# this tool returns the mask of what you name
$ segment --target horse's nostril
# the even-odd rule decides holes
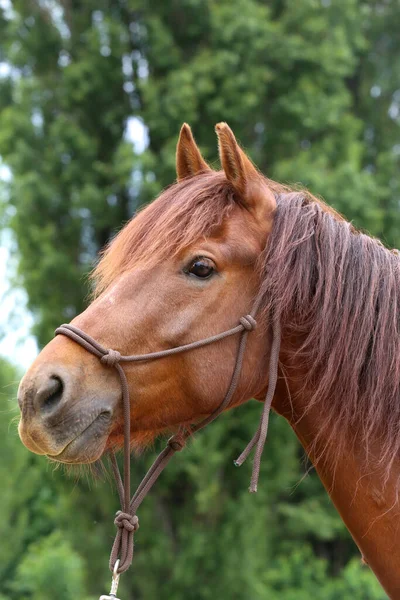
[[[60,377],[56,376],[51,376],[45,384],[38,389],[36,396],[36,402],[35,402],[37,410],[49,413],[53,411],[61,401],[64,389],[64,385]]]

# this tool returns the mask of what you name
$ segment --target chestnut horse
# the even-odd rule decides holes
[[[259,293],[263,297],[256,329],[249,337],[240,378],[230,408],[253,398],[263,401],[268,384],[268,365],[271,343],[268,333],[272,311],[282,326],[279,377],[272,408],[287,419],[312,460],[325,487],[363,555],[391,598],[400,598],[400,564],[398,487],[400,474],[400,262],[398,256],[367,235],[358,232],[338,214],[307,192],[295,192],[263,177],[240,148],[226,123],[217,125],[222,172],[213,172],[202,157],[187,125],[182,128],[177,149],[177,182],[129,222],[105,251],[95,271],[96,299],[72,322],[106,347],[127,355],[148,353],[175,347],[219,333],[236,325],[240,316],[247,314]],[[22,442],[32,451],[65,463],[86,463],[97,460],[107,449],[122,445],[121,385],[116,370],[105,368],[97,358],[66,337],[58,336],[45,347],[21,382],[18,396],[22,414],[19,429]],[[131,400],[131,447],[142,447],[158,435],[206,418],[219,406],[229,384],[238,346],[237,335],[213,344],[151,362],[124,364]]]

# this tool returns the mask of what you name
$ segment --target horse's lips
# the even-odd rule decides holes
[[[112,424],[111,414],[107,412],[102,412],[77,436],[67,444],[59,454],[55,455],[46,455],[53,461],[72,464],[85,464],[98,460],[102,454],[106,445]]]

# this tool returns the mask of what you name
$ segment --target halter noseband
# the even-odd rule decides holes
[[[100,359],[101,364],[117,369],[120,379],[122,396],[124,441],[123,450],[124,455],[123,480],[121,476],[114,451],[110,451],[112,467],[119,495],[121,510],[117,512],[114,522],[117,528],[117,532],[110,556],[109,566],[115,576],[127,570],[132,562],[134,542],[134,532],[140,527],[136,511],[174,454],[183,449],[189,437],[216,419],[229,405],[238,385],[240,377],[248,334],[256,328],[257,324],[255,318],[260,303],[257,299],[251,314],[241,317],[237,326],[223,332],[207,338],[170,349],[141,355],[122,356],[118,351],[105,348],[89,335],[73,325],[65,324],[56,329],[55,335],[63,335],[69,338]],[[187,429],[182,429],[168,440],[167,445],[155,460],[138,487],[131,499],[130,495],[130,397],[127,379],[121,363],[150,361],[208,345],[240,333],[240,339],[234,367],[228,389],[223,400],[216,410],[203,420]],[[273,338],[269,368],[269,383],[259,426],[254,436],[235,463],[238,467],[244,462],[255,445],[256,447],[250,487],[250,492],[256,492],[259,475],[261,457],[267,435],[269,414],[276,386],[281,333],[279,321],[273,318],[272,325]]]

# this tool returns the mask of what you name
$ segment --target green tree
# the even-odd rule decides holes
[[[78,597],[82,598],[83,582],[83,569],[82,560],[59,533],[53,533],[30,546],[18,567],[16,579],[13,584],[13,588],[19,598],[29,598],[36,600],[74,600]]]

